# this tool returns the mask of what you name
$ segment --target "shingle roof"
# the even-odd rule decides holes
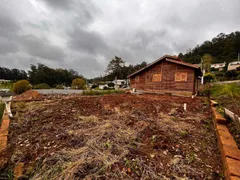
[[[179,58],[177,56],[165,55],[160,58],[151,63],[145,67],[129,75],[128,74],[128,78],[136,74],[137,74],[142,71],[148,68],[162,60],[166,58],[166,62],[167,61],[174,63],[179,64],[190,67],[198,69],[201,71],[199,66],[192,64],[184,62]]]

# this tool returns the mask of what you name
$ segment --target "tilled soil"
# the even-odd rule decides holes
[[[1,177],[5,177],[13,170],[17,163],[24,162],[24,177],[35,179],[182,179],[221,179],[223,174],[218,150],[207,101],[199,98],[194,99],[181,97],[152,95],[140,95],[122,94],[120,95],[110,95],[94,97],[78,96],[73,97],[63,96],[48,96],[44,101],[24,102],[17,102],[13,104],[13,110],[14,118],[11,123],[8,146],[7,150],[0,154],[5,160],[1,168]],[[183,103],[187,103],[187,111],[183,110]]]

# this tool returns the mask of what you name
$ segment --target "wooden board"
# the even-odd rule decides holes
[[[152,82],[161,82],[161,73],[156,74],[158,73],[152,75]]]

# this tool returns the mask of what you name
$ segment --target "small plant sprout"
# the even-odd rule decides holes
[[[111,144],[110,140],[108,140],[108,141],[104,143],[104,147],[108,149],[110,149],[112,145]]]

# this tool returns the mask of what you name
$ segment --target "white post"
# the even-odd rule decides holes
[[[187,111],[187,105],[188,104],[184,103],[184,111]]]

